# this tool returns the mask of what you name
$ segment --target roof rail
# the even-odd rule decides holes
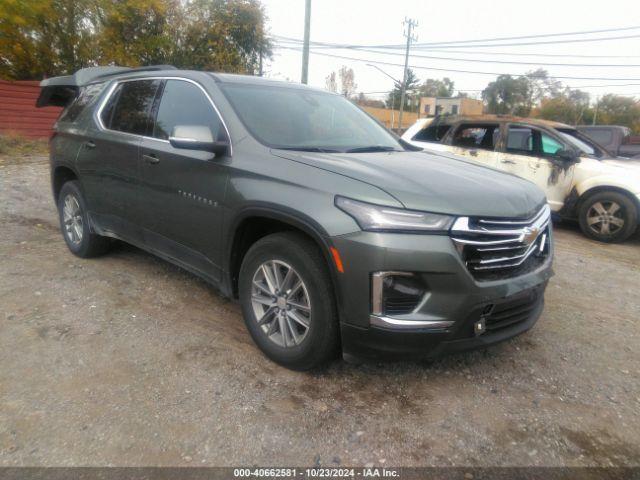
[[[116,66],[91,67],[80,69],[72,75],[55,77],[43,80],[40,84],[42,88],[46,87],[61,86],[77,88],[88,84],[102,78],[125,73],[132,73],[142,71],[175,70],[176,67],[169,65],[152,65],[154,66],[133,67],[135,68]]]

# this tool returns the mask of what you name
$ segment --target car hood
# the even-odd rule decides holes
[[[626,159],[618,157],[617,158],[602,160],[602,163],[608,167],[613,167],[617,173],[619,169],[626,169],[636,175],[640,174],[640,160],[632,159]]]
[[[518,177],[447,156],[421,152],[332,153],[301,152],[273,150],[276,155],[362,181],[382,189],[410,209],[458,215],[504,217],[526,217],[534,213],[545,201],[544,193],[535,185]],[[348,191],[342,195],[349,196]]]

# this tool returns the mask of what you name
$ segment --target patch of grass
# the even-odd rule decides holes
[[[2,133],[0,136],[0,155],[9,156],[27,156],[46,155],[48,151],[48,139],[38,138],[37,139],[24,137],[13,133]]]

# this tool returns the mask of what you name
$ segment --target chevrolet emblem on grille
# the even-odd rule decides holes
[[[519,240],[527,245],[531,245],[537,238],[539,234],[540,229],[536,227],[525,227],[523,230]]]

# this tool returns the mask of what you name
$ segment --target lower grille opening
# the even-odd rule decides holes
[[[408,314],[416,310],[427,292],[427,288],[419,276],[408,272],[380,272],[373,275],[372,280],[372,313],[376,315],[393,316]]]
[[[521,322],[525,321],[530,318],[538,306],[541,299],[540,295],[535,290],[525,296],[513,299],[500,304],[495,305],[490,314],[485,317],[486,332],[494,332]]]

